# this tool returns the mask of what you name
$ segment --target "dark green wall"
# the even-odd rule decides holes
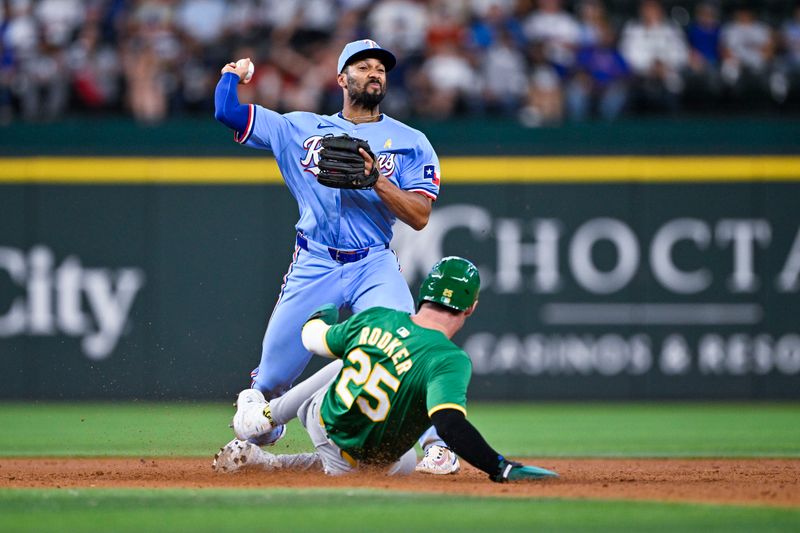
[[[449,186],[437,204],[428,230],[419,234],[400,228],[394,242],[413,287],[436,259],[449,253],[470,257],[480,266],[485,283],[478,312],[457,339],[475,358],[472,398],[800,398],[800,299],[796,273],[800,265],[800,182],[772,183]],[[293,250],[294,203],[283,186],[106,186],[2,185],[0,193],[0,398],[224,398],[247,386],[249,372],[258,362],[263,331]],[[663,249],[670,228],[685,231],[669,250],[667,263],[688,277],[704,272],[707,285],[695,293],[678,293],[656,273],[654,249]],[[574,305],[614,305],[623,319],[595,311],[581,319]],[[613,273],[633,250],[638,252],[629,277],[617,287]],[[542,278],[542,271],[551,268],[553,276]]]
[[[795,154],[800,152],[800,120],[717,119],[672,120],[666,119],[640,120],[610,124],[597,122],[549,128],[526,128],[513,121],[462,119],[439,122],[411,123],[427,135],[440,155],[558,155],[581,154]],[[67,120],[50,124],[19,124],[12,127],[0,127],[0,156],[55,155],[137,155],[184,156],[191,155],[256,157],[255,151],[244,149],[233,142],[231,133],[210,117],[206,120],[174,120],[159,126],[143,126],[129,120]]]
[[[800,289],[793,275],[800,263],[800,180],[780,183],[758,182],[695,184],[450,185],[443,191],[428,229],[418,235],[400,226],[394,243],[413,286],[436,259],[446,254],[464,255],[478,262],[486,282],[478,313],[457,339],[475,358],[473,398],[800,398]],[[290,258],[296,207],[285,187],[277,185],[209,186],[121,185],[3,185],[0,190],[0,398],[216,398],[229,396],[247,385],[249,372],[258,362],[262,334]],[[702,154],[798,154],[800,122],[744,120],[684,121],[656,120],[612,124],[596,123],[530,130],[509,122],[464,121],[418,124],[441,155]],[[232,142],[230,133],[210,118],[146,127],[127,121],[68,121],[0,128],[0,157],[43,155],[261,156]],[[685,295],[665,286],[650,257],[671,227],[689,231],[669,249],[667,265],[709,281],[701,291]],[[601,286],[633,243],[639,254],[629,281],[607,293],[596,293],[579,272],[581,243],[599,233],[588,257]],[[551,279],[541,279],[544,263],[555,270]],[[610,240],[626,244],[623,253]]]

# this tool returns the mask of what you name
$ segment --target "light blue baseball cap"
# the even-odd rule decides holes
[[[349,42],[344,48],[339,57],[338,62],[338,73],[341,73],[345,66],[354,61],[368,57],[375,58],[381,61],[385,67],[387,72],[391,70],[396,64],[396,58],[392,53],[378,45],[375,41],[368,39]]]

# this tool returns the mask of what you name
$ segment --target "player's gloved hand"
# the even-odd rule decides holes
[[[325,304],[314,311],[308,318],[306,322],[316,319],[320,319],[328,325],[333,325],[338,321],[339,315],[339,309],[333,304]]]
[[[343,189],[369,189],[373,187],[379,178],[378,162],[367,141],[344,134],[337,136],[325,136],[321,141],[322,148],[319,153],[317,182],[327,187]],[[365,160],[359,149],[364,150],[373,162],[370,174],[365,174]]]
[[[490,475],[490,480],[501,483],[511,481],[538,480],[538,479],[559,477],[557,473],[540,467],[525,465],[515,461],[509,461],[502,457],[498,466],[498,471],[495,475]]]

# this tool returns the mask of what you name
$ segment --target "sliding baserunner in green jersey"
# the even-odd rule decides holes
[[[350,472],[368,465],[386,469],[389,474],[413,472],[416,462],[414,443],[432,424],[451,450],[476,467],[488,473],[491,480],[500,481],[556,477],[554,472],[508,460],[491,448],[466,417],[466,393],[471,374],[471,362],[467,354],[450,340],[476,309],[480,283],[478,269],[464,258],[447,257],[437,263],[423,282],[418,299],[418,311],[415,315],[379,307],[363,311],[338,324],[338,312],[333,305],[322,307],[309,318],[302,331],[303,344],[313,353],[342,360],[330,364],[283,396],[268,402],[255,390],[248,389],[240,393],[233,423],[237,438],[215,455],[214,468],[218,471],[236,471],[245,466],[273,470],[281,468],[320,469],[332,475]],[[253,436],[296,417],[303,423],[317,449],[314,453],[279,455],[269,454],[247,440]]]

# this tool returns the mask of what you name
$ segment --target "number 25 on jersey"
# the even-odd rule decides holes
[[[348,354],[347,358],[354,366],[345,368],[339,381],[335,388],[337,394],[348,409],[355,402],[363,413],[374,422],[381,422],[387,417],[391,404],[388,394],[379,385],[383,383],[392,390],[396,392],[400,384],[400,380],[379,363],[372,366],[370,357],[358,347]],[[367,398],[359,396],[357,401],[348,387],[350,381],[375,400],[376,404],[373,408]]]

